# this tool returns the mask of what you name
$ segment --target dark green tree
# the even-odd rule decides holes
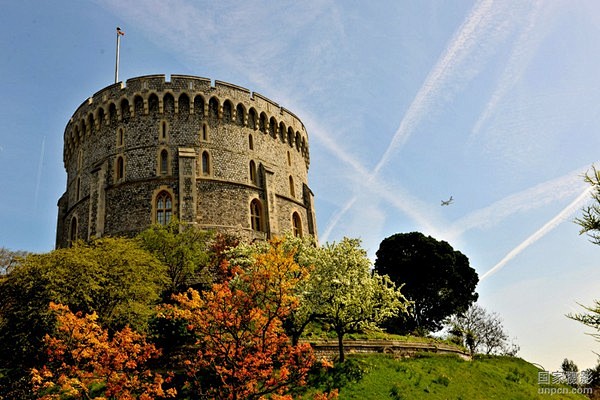
[[[388,275],[397,286],[402,285],[402,294],[413,303],[409,307],[410,315],[400,315],[387,321],[386,326],[389,332],[400,333],[438,331],[442,326],[444,319],[454,314],[465,312],[479,296],[475,291],[478,280],[477,272],[470,267],[468,258],[459,251],[454,250],[447,242],[438,240],[418,232],[395,234],[383,240],[376,254],[375,271],[381,275]]]

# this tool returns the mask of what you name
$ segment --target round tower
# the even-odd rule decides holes
[[[66,247],[75,239],[87,240],[105,235],[116,236],[132,236],[154,223],[167,224],[174,216],[183,224],[192,224],[201,228],[237,234],[247,239],[264,239],[289,232],[317,237],[313,195],[308,185],[309,154],[307,133],[300,119],[291,112],[265,97],[238,86],[201,77],[173,75],[168,82],[163,74],[133,78],[104,88],[85,101],[74,113],[65,129],[63,158],[67,176],[67,189],[58,202],[57,247]]]

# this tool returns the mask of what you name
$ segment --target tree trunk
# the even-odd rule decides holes
[[[344,351],[343,340],[344,332],[340,330],[336,330],[337,336],[338,336],[339,356],[339,362],[342,363],[345,361],[345,355]]]

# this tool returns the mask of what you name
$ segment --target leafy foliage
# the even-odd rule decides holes
[[[315,361],[312,350],[308,344],[291,345],[282,327],[282,321],[298,304],[298,300],[294,295],[293,287],[306,277],[306,272],[293,260],[293,253],[285,251],[280,242],[273,242],[267,252],[253,255],[244,269],[234,266],[230,268],[234,275],[229,281],[214,284],[211,290],[200,294],[191,288],[186,294],[175,295],[176,304],[165,306],[162,314],[164,318],[185,320],[189,329],[197,339],[196,345],[183,362],[188,378],[187,387],[192,396],[226,399],[256,399],[269,394],[284,396],[290,390],[292,385],[298,386],[305,383],[306,376]]]
[[[329,324],[337,334],[338,338],[340,363],[344,361],[343,338],[345,334],[354,330],[369,329],[377,329],[379,323],[393,316],[406,311],[407,302],[400,292],[388,278],[371,272],[370,263],[365,250],[360,247],[360,240],[345,238],[340,242],[326,245],[318,253],[314,272],[316,276],[315,294],[322,297],[317,301],[319,305],[318,314],[320,320]]]
[[[376,254],[375,271],[380,274],[389,276],[398,286],[403,284],[402,291],[406,298],[412,302],[409,309],[410,313],[391,320],[385,325],[390,332],[401,333],[435,331],[440,329],[445,318],[453,314],[465,312],[471,304],[477,300],[478,296],[475,290],[478,280],[477,272],[470,267],[468,258],[460,252],[455,250],[445,241],[438,241],[430,236],[426,236],[418,232],[393,235],[383,240]]]
[[[134,241],[127,239],[103,238],[89,244],[77,243],[71,248],[56,250],[46,254],[26,256],[0,283],[0,343],[0,367],[25,369],[32,366],[38,359],[44,334],[53,332],[54,317],[48,310],[48,305],[51,301],[67,305],[74,310],[90,314],[96,312],[99,322],[110,330],[117,330],[127,325],[144,331],[149,316],[153,313],[166,279],[164,267],[151,255],[138,247]]]
[[[582,218],[578,218],[574,221],[581,226],[580,234],[587,234],[592,242],[592,243],[600,245],[600,171],[593,167],[592,168],[592,172],[586,174],[584,178],[587,183],[591,186],[593,202],[582,209],[583,214]]]
[[[142,248],[150,252],[166,266],[169,279],[168,293],[173,293],[184,290],[193,285],[201,285],[208,286],[212,281],[209,271],[209,251],[210,241],[213,236],[210,232],[201,230],[192,226],[182,228],[177,220],[173,218],[167,226],[156,224],[142,232],[137,236]]]
[[[177,392],[173,389],[163,390],[164,378],[149,368],[148,362],[159,355],[159,351],[153,345],[146,342],[145,338],[128,327],[116,332],[110,339],[108,332],[97,323],[97,313],[88,314],[84,316],[80,312],[74,315],[66,306],[50,303],[50,310],[57,315],[58,330],[54,336],[46,335],[44,340],[49,358],[49,363],[40,369],[32,369],[32,380],[35,389],[42,400],[69,398],[87,398],[152,399],[158,397],[174,397]]]

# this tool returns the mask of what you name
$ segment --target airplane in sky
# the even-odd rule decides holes
[[[451,197],[447,200],[446,201],[442,200],[441,202],[441,206],[447,206],[453,203],[453,201],[454,201],[452,196],[449,196]]]

